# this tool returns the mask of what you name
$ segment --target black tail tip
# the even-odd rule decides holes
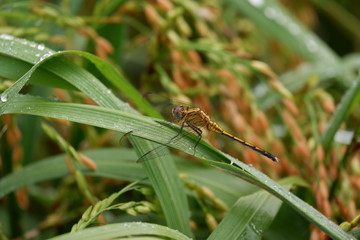
[[[280,159],[278,157],[274,156],[273,156],[272,160],[275,162],[280,162]]]

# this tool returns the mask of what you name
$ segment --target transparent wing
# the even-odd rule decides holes
[[[147,93],[143,95],[144,99],[145,99],[153,105],[161,114],[164,118],[165,119],[171,122],[175,123],[178,121],[173,117],[172,112],[172,110],[175,106],[180,105],[191,107],[193,107],[191,108],[197,107],[190,104],[191,100],[184,96],[180,97],[170,97],[166,95],[162,94],[151,93]]]
[[[167,151],[167,147],[170,146],[175,147],[180,149],[184,149],[193,150],[193,155],[195,155],[196,151],[196,146],[198,141],[192,141],[190,142],[185,140],[187,135],[188,136],[193,135],[195,134],[190,131],[183,130],[182,132],[176,135],[165,144],[163,144],[146,153],[137,160],[137,162],[141,162],[151,160],[169,153],[169,151]],[[197,139],[199,139],[199,136],[196,136]]]
[[[171,147],[179,149],[185,149],[191,151],[195,154],[195,149],[198,142],[200,138],[192,129],[185,126],[182,130],[177,127],[173,124],[161,121],[161,123],[152,125],[145,128],[134,130],[127,133],[122,137],[122,139],[127,136],[132,135],[147,139],[153,139],[150,135],[155,132],[161,136],[161,141],[155,141],[161,145],[146,153],[136,161],[139,162],[150,160],[158,157],[168,153],[167,147]],[[177,131],[164,131],[163,127],[164,128],[170,128]],[[164,143],[164,139],[167,141]],[[146,136],[149,135],[149,138]]]
[[[158,158],[158,157],[166,155],[170,152],[168,151],[167,150],[167,146],[165,145],[161,145],[146,153],[137,160],[136,162],[139,163],[146,161],[147,161]]]

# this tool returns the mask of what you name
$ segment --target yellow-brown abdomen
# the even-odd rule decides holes
[[[214,132],[223,134],[224,130],[217,124],[215,122],[209,121],[207,125],[206,126],[207,130]]]

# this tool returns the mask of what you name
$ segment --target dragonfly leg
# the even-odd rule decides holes
[[[182,132],[185,125],[185,123],[184,121],[181,125],[179,132],[173,137],[170,139],[168,143],[170,143],[179,136]]]
[[[194,154],[192,155],[195,155],[196,151],[196,147],[197,147],[202,138],[202,131],[201,129],[197,127],[192,125],[188,125],[198,136],[199,137],[194,147]]]
[[[155,158],[156,156],[156,152],[161,151],[159,150],[166,147],[163,145],[161,146],[159,146],[154,149],[151,150],[146,153],[137,160],[137,163],[142,162],[153,157]],[[179,132],[168,141],[167,144],[169,144],[173,141],[176,140],[177,137],[182,134],[184,126],[185,127],[189,127],[184,121],[181,125]],[[133,131],[126,133],[126,135],[133,133],[131,132]],[[153,155],[155,156],[152,156]]]
[[[134,132],[132,129],[131,131],[127,132],[121,136],[120,140],[119,138],[119,143],[121,144],[124,138],[128,136]]]

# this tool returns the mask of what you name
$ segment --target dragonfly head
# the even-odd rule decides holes
[[[172,109],[172,113],[173,115],[177,120],[181,120],[183,116],[184,108],[182,105],[178,105],[176,106]]]

